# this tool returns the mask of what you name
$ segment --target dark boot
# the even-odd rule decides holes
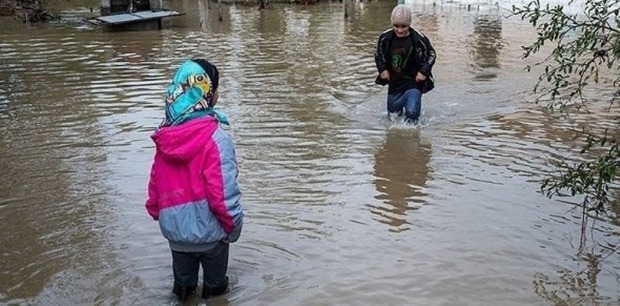
[[[223,294],[227,291],[229,283],[228,278],[227,276],[223,285],[216,287],[210,287],[204,286],[203,289],[202,294],[202,298],[207,299],[207,298]]]
[[[175,282],[172,292],[177,296],[179,300],[184,301],[185,301],[194,293],[197,286],[196,285],[190,286],[183,286],[176,283]]]

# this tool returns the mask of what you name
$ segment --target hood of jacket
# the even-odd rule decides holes
[[[162,154],[164,159],[176,162],[188,162],[198,153],[202,151],[219,125],[217,119],[211,116],[208,116],[188,121],[180,125],[174,126],[163,127],[156,131],[151,137],[156,145],[157,151]]]

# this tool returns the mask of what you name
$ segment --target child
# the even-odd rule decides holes
[[[434,82],[432,70],[436,60],[436,53],[429,39],[411,26],[412,15],[408,6],[404,4],[399,4],[392,10],[391,19],[392,28],[381,33],[375,49],[375,62],[379,74],[374,82],[381,85],[388,85],[387,108],[388,116],[393,113],[401,115],[403,110],[406,117],[406,122],[415,124],[419,121],[422,103],[422,95],[434,88]]]
[[[220,127],[219,123],[228,124],[225,116],[214,109],[218,96],[219,73],[216,67],[204,59],[197,59],[184,62],[177,71],[165,98],[165,118],[158,130],[151,137],[157,146],[150,175],[146,208],[150,216],[159,221],[160,230],[169,243],[172,252],[174,281],[173,293],[183,302],[197,289],[199,265],[203,267],[203,279],[202,298],[225,293],[228,286],[227,268],[230,243],[237,241],[241,232],[243,220],[243,208],[240,201],[241,195],[237,180],[238,171],[233,142],[229,134]]]

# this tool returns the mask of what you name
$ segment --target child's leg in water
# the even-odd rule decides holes
[[[409,124],[416,124],[421,114],[421,104],[422,94],[420,90],[413,88],[415,89],[410,89],[405,92],[403,97],[404,101],[405,115],[408,118],[404,121]]]
[[[173,264],[174,282],[173,292],[181,301],[185,301],[194,293],[197,286],[199,267],[199,260],[197,254],[192,253],[172,251]]]
[[[203,285],[202,298],[219,295],[225,293],[229,285],[228,278],[226,275],[227,271],[229,251],[229,244],[221,242],[214,249],[202,254],[199,258],[203,269]]]

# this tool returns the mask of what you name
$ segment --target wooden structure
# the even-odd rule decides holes
[[[100,8],[101,16],[86,19],[87,22],[105,27],[111,30],[153,30],[162,28],[162,19],[168,17],[183,15],[183,13],[162,9],[162,0],[101,0],[101,6]]]

